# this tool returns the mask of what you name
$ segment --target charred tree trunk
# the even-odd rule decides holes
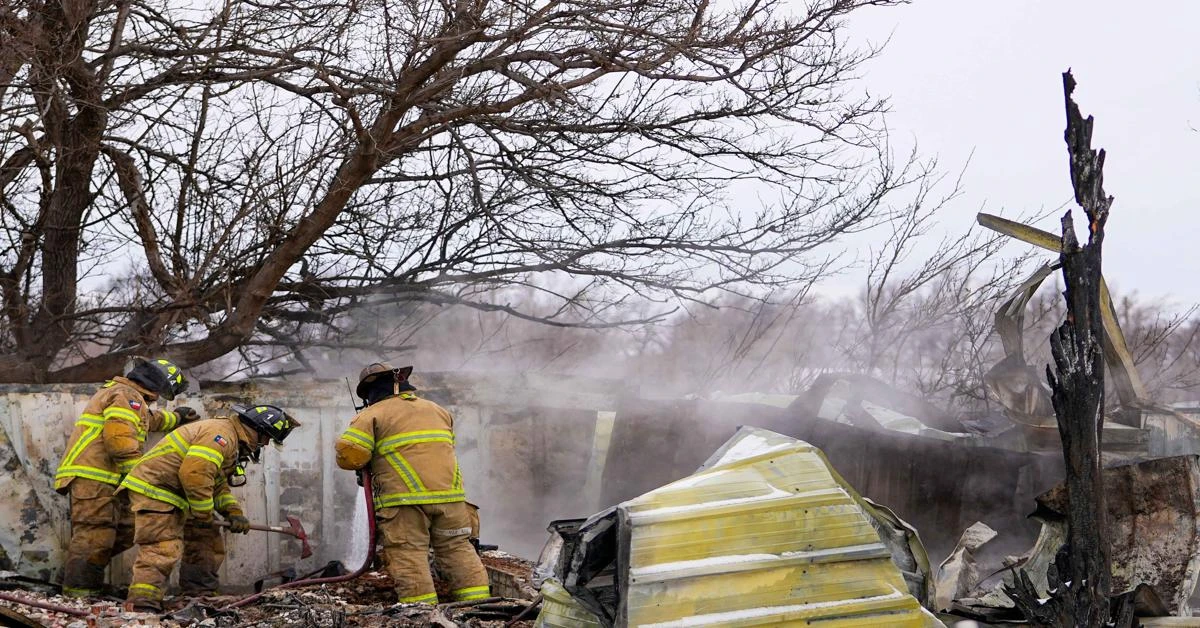
[[[1070,210],[1062,217],[1061,260],[1067,310],[1065,322],[1050,336],[1055,369],[1046,368],[1064,454],[1069,501],[1067,545],[1058,553],[1055,566],[1049,570],[1050,597],[1043,603],[1026,575],[1022,572],[1010,595],[1031,624],[1045,626],[1091,628],[1132,624],[1131,608],[1125,603],[1114,613],[1111,600],[1111,576],[1106,503],[1102,478],[1101,455],[1105,375],[1100,290],[1104,227],[1113,199],[1102,190],[1105,152],[1091,149],[1093,117],[1084,118],[1071,96],[1076,83],[1069,71],[1063,74],[1067,121],[1065,135],[1076,202],[1084,209],[1088,220],[1089,243],[1081,246],[1076,236]]]

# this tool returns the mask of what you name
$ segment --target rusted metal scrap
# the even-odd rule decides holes
[[[1200,456],[1177,456],[1106,468],[1103,472],[1109,528],[1112,591],[1121,594],[1138,593],[1134,597],[1135,612],[1140,616],[1170,614],[1190,615],[1189,600],[1200,581]],[[1042,530],[1034,546],[1013,568],[1023,569],[1028,575],[1038,595],[1045,598],[1052,587],[1049,576],[1059,550],[1067,536],[1069,500],[1065,484],[1060,484],[1037,498],[1037,510],[1030,516],[1042,522]],[[1002,590],[1013,582],[1012,568],[1005,570],[1004,582],[989,592],[956,599],[953,608],[969,616],[996,621],[1016,618],[1012,601]]]
[[[1103,473],[1107,502],[1113,592],[1128,592],[1143,584],[1149,585],[1175,614],[1189,614],[1188,601],[1195,589],[1200,572],[1200,512],[1196,506],[1200,501],[1200,456],[1179,456],[1106,469]],[[1038,499],[1039,517],[1053,525],[1064,525],[1069,502],[1065,485],[1059,485]]]
[[[974,553],[985,544],[997,536],[997,532],[982,522],[976,522],[964,532],[957,546],[950,556],[940,564],[935,579],[935,609],[941,611],[950,609],[954,599],[965,596],[976,587],[979,581],[979,576]]]

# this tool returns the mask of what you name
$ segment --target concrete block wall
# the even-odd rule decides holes
[[[607,438],[612,426],[611,382],[532,375],[502,377],[437,373],[413,376],[423,395],[447,407],[456,417],[457,447],[469,499],[481,508],[482,539],[519,555],[534,556],[546,537],[545,526],[551,519],[584,516],[598,509]],[[335,560],[348,560],[352,537],[366,532],[353,526],[360,496],[353,474],[335,467],[333,445],[355,412],[344,380],[206,384],[199,398],[180,398],[178,405],[203,406],[205,416],[216,416],[234,402],[276,403],[295,415],[301,425],[282,450],[264,448],[261,463],[248,468],[249,483],[234,490],[251,520],[280,525],[288,514],[299,516],[316,551],[310,559],[299,561],[299,543],[277,534],[226,535],[227,555],[221,579],[229,588],[245,588],[263,576],[292,566],[301,574]],[[97,385],[0,385],[0,465],[9,472],[0,476],[0,567],[34,577],[55,579],[69,532],[68,499],[52,491],[52,478],[75,420]],[[126,583],[135,549],[114,562],[112,581]],[[160,436],[152,433],[147,449]]]

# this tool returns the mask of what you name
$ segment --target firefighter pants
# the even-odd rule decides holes
[[[125,491],[118,493],[116,486],[93,480],[76,477],[69,483],[71,532],[63,574],[63,593],[70,596],[93,596],[99,594],[104,582],[105,570],[111,559],[133,545],[133,517]]]
[[[450,579],[450,596],[456,601],[489,598],[490,592],[487,574],[469,539],[472,531],[472,523],[468,507],[464,502],[401,506],[381,509],[376,513],[377,525],[383,545],[382,554],[387,571],[395,583],[399,602],[437,604],[438,600],[429,566],[429,551],[431,546],[438,571]]]
[[[162,600],[173,569],[182,560],[180,571],[180,583],[183,596],[214,595],[218,588],[218,572],[226,552],[219,528],[198,528],[186,513],[166,503],[135,494],[132,498],[135,522],[134,540],[138,546],[138,555],[134,565],[128,599],[137,602],[158,602]]]

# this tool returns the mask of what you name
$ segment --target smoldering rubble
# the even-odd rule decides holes
[[[470,606],[396,605],[387,577],[375,572],[349,583],[271,591],[246,607],[223,611],[236,597],[178,601],[162,615],[127,615],[112,601],[80,606],[28,581],[49,579],[58,513],[37,483],[43,461],[56,455],[38,424],[21,420],[21,401],[0,409],[7,433],[35,430],[4,442],[14,497],[25,506],[0,512],[1,565],[22,577],[0,583],[14,595],[76,609],[67,615],[5,602],[27,625],[334,626],[384,625],[523,626],[741,625],[884,616],[916,626],[935,626],[970,619],[982,625],[1016,618],[1005,592],[1021,569],[1046,593],[1065,523],[1056,435],[1045,418],[1027,419],[1027,410],[961,420],[861,375],[828,374],[800,395],[721,395],[708,399],[625,398],[613,406],[602,382],[583,383],[572,395],[536,395],[542,407],[514,407],[507,398],[489,397],[492,383],[432,385],[429,394],[474,420],[459,440],[465,472],[478,473],[485,539],[517,555],[536,556],[525,539],[540,538],[537,564],[508,554],[484,552],[495,598]],[[1176,454],[1200,450],[1190,406],[1146,409],[1135,426],[1109,419],[1104,425],[1111,516],[1119,531],[1113,561],[1116,587],[1135,596],[1143,624],[1187,620],[1200,566],[1196,457]],[[275,514],[256,504],[262,519],[298,514],[310,528],[317,556],[296,562],[299,547],[285,538],[246,549],[234,538],[229,579],[244,585],[268,573],[305,572],[344,555],[345,539],[355,535],[353,479],[312,474],[314,453],[301,444],[293,460],[283,459]],[[559,419],[587,430],[550,429]]]
[[[481,557],[499,595],[482,600],[433,606],[424,604],[396,604],[394,584],[386,573],[373,571],[348,582],[266,591],[251,603],[239,608],[228,608],[246,596],[168,599],[164,614],[126,612],[118,599],[83,601],[51,593],[51,587],[0,579],[0,585],[21,589],[8,595],[28,602],[60,607],[58,611],[0,599],[0,625],[82,628],[115,628],[121,626],[140,626],[238,628],[419,626],[497,628],[508,626],[526,628],[531,627],[536,616],[535,593],[531,586],[534,564],[501,551],[482,551]],[[441,595],[448,592],[448,584],[439,578],[434,581]]]

